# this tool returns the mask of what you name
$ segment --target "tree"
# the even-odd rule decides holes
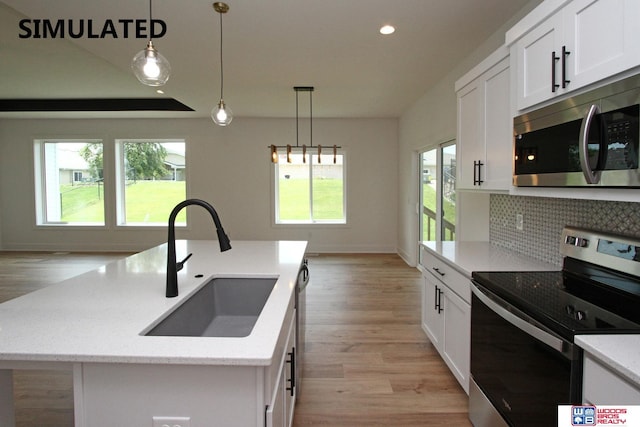
[[[124,144],[124,151],[126,163],[126,177],[131,180],[146,179],[153,179],[163,177],[167,172],[164,163],[167,153],[166,149],[159,143],[153,142],[139,142],[134,143],[128,143]]]
[[[103,148],[102,143],[89,143],[80,150],[80,155],[88,164],[91,175],[99,180],[103,179]]]
[[[167,153],[166,149],[159,143],[155,142],[124,143],[124,153],[127,179],[133,180],[144,179],[153,179],[163,177],[167,172],[164,163]],[[100,143],[88,143],[79,153],[87,163],[93,175],[102,179],[103,163],[103,145]]]

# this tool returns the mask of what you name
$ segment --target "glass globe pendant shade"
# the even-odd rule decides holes
[[[167,82],[170,76],[171,68],[167,59],[155,49],[151,40],[149,40],[147,47],[136,54],[132,60],[131,67],[135,75],[140,82],[149,86],[162,86]]]
[[[223,100],[221,99],[217,106],[212,110],[211,115],[212,118],[215,123],[220,126],[226,126],[232,122],[233,118],[233,114],[230,108],[226,106]]]

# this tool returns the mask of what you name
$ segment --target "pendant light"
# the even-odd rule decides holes
[[[131,67],[135,75],[140,82],[149,86],[162,86],[168,81],[171,72],[171,68],[168,60],[155,49],[152,40],[152,5],[151,0],[149,0],[149,39],[146,48],[137,53],[132,60]]]
[[[223,74],[223,42],[222,38],[223,34],[222,27],[222,14],[227,13],[230,7],[226,3],[220,2],[215,2],[213,5],[214,10],[219,13],[220,17],[220,94],[220,100],[216,107],[215,106],[210,115],[215,123],[220,126],[226,126],[230,124],[233,119],[233,114],[230,108],[225,105],[223,98],[223,87],[224,83]]]

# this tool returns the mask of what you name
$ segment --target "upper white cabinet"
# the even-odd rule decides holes
[[[543,3],[506,35],[507,43],[511,45],[512,66],[515,72],[516,109],[519,111],[607,78],[640,65],[640,45],[637,41],[637,34],[640,27],[640,2],[636,0],[572,0],[539,22],[532,22],[538,16],[543,16],[543,11],[560,4],[557,0],[549,0]],[[527,25],[531,28],[523,31],[523,25]]]
[[[512,125],[510,102],[510,86],[509,57],[507,47],[502,47],[457,81],[455,85],[457,97],[457,189],[508,191],[511,184]]]

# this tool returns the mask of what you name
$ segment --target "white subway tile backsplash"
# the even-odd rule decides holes
[[[640,203],[530,197],[493,194],[490,197],[490,241],[494,244],[548,263],[561,265],[562,258],[559,252],[559,242],[562,229],[567,225],[640,237]],[[516,228],[516,217],[518,213],[522,215],[522,232]]]

